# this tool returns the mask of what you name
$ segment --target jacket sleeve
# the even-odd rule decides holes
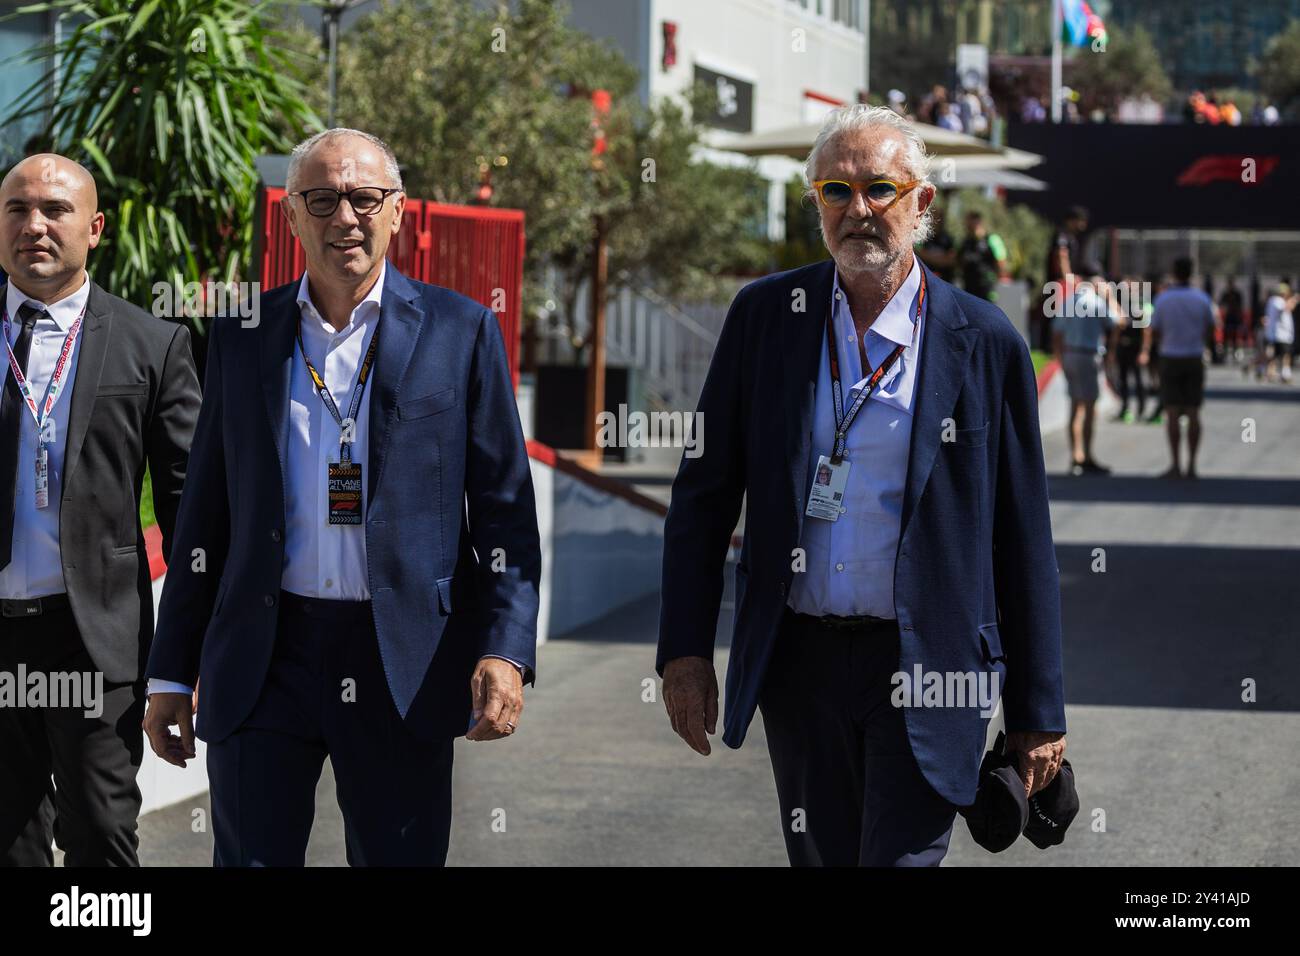
[[[659,633],[656,670],[662,676],[667,661],[686,656],[712,658],[720,604],[724,586],[723,570],[745,491],[745,446],[742,423],[745,328],[752,293],[742,288],[729,309],[705,379],[696,414],[696,457],[684,453],[673,485],[664,534]]]
[[[218,588],[228,552],[230,519],[224,452],[222,402],[221,319],[210,325],[205,385],[187,465],[185,483],[176,514],[174,539],[159,609],[158,620],[145,675],[190,686],[197,684],[203,638],[213,613]]]
[[[496,315],[484,308],[477,335],[467,395],[467,447],[465,489],[470,536],[481,564],[478,588],[482,625],[479,657],[497,656],[525,666],[525,681],[534,679],[541,557],[534,493],[529,463],[504,346]]]
[[[1001,639],[1006,657],[1007,672],[1003,698],[1007,731],[1065,732],[1059,577],[1051,530],[1048,493],[1039,424],[1036,379],[1027,347],[1017,334],[1010,346],[1003,392],[993,531],[993,570]]]
[[[201,402],[201,394],[191,350],[189,329],[178,325],[168,346],[153,416],[149,425],[147,455],[151,477],[154,509],[162,536],[163,560],[170,560],[177,513],[185,478],[188,458]]]

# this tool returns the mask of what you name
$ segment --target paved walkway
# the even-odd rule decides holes
[[[1045,439],[1063,595],[1069,756],[1078,776],[1083,808],[1063,847],[1040,852],[1025,841],[996,857],[973,845],[959,820],[946,865],[1300,864],[1300,768],[1293,754],[1300,735],[1300,610],[1295,579],[1300,549],[1300,391],[1246,384],[1232,369],[1211,369],[1199,481],[1156,479],[1167,464],[1161,427],[1102,423],[1095,456],[1116,468],[1110,478],[1068,478],[1064,434]],[[717,745],[711,758],[699,758],[672,734],[660,700],[642,700],[653,670],[657,599],[644,602],[540,649],[540,686],[530,690],[520,733],[509,741],[484,744],[457,742],[454,823],[449,863],[456,865],[785,865],[775,795],[760,719],[740,752]],[[204,798],[147,815],[141,821],[143,863],[205,866],[210,860],[211,836],[192,831]],[[328,866],[343,863],[342,827],[327,766],[308,861]],[[1256,681],[1258,703],[1242,704],[1240,690],[1245,679]],[[1242,441],[1243,419],[1254,419],[1257,441]],[[1105,573],[1092,571],[1098,548],[1104,549]],[[719,675],[725,668],[725,646],[719,646]],[[724,636],[731,625],[728,611],[719,625]],[[504,810],[505,833],[493,828]]]

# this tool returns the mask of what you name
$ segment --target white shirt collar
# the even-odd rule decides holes
[[[364,323],[372,316],[378,316],[380,309],[387,268],[385,260],[381,265],[380,274],[363,300],[359,302],[350,315],[348,324],[342,331],[346,332],[360,323]],[[308,278],[306,271],[300,281],[297,297],[297,302],[303,314],[312,317],[318,322],[321,329],[331,335],[336,334],[334,328],[326,322],[310,297]]]
[[[24,303],[29,301],[45,310],[61,331],[66,334],[87,304],[90,290],[89,276],[83,271],[83,282],[77,291],[49,306],[40,300],[28,296],[16,287],[11,278],[7,281],[6,300],[5,308],[15,329],[19,326],[18,311]]]
[[[869,330],[892,342],[909,347],[913,340],[914,325],[916,317],[912,305],[920,286],[921,276],[919,260],[914,254],[912,268],[899,288],[882,310]],[[834,273],[833,292],[833,302],[842,303],[852,327],[852,317],[848,313],[848,301],[846,296],[842,296],[837,266]]]

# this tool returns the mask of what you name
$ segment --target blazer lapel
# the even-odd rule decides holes
[[[922,264],[926,279],[928,300],[919,367],[906,481],[902,508],[899,541],[903,540],[911,516],[928,480],[941,442],[942,421],[952,415],[979,332],[969,325],[951,293],[950,287],[937,278],[929,268]]]
[[[289,415],[290,380],[296,343],[296,328],[301,315],[296,300],[300,282],[287,285],[267,296],[282,295],[281,299],[264,303],[265,320],[259,324],[259,369],[268,421],[277,452],[284,500],[287,506],[288,496],[285,484]],[[246,334],[241,328],[234,334]]]
[[[68,421],[68,441],[64,464],[63,488],[69,488],[90,423],[111,335],[112,319],[105,293],[91,280],[85,316],[77,347],[77,362]]]
[[[369,431],[367,501],[367,508],[373,499],[386,458],[388,433],[402,383],[424,326],[425,314],[416,304],[419,291],[390,263],[386,266],[385,283],[381,299],[380,317],[375,332],[378,338],[369,403],[368,426]]]
[[[796,518],[797,536],[802,530],[807,478],[811,454],[815,390],[820,371],[821,344],[825,337],[825,321],[833,284],[834,260],[826,260],[806,269],[804,312],[793,311],[793,300],[779,304],[782,314],[781,355],[776,357],[775,367],[781,371],[785,416],[785,444],[789,487]]]

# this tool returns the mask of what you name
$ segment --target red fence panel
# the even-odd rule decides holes
[[[426,281],[454,289],[484,304],[497,314],[507,349],[512,380],[518,385],[519,346],[521,322],[524,246],[524,216],[522,211],[484,207],[468,207],[425,202],[422,242],[428,244],[422,263],[428,267]]]
[[[397,235],[390,242],[387,257],[403,274],[421,281],[429,281],[418,267],[417,259],[424,205],[423,201],[408,198],[404,207],[402,225]]]
[[[407,277],[452,289],[483,304],[496,313],[505,343],[512,381],[518,386],[524,253],[525,247],[524,212],[517,210],[449,205],[407,198],[401,228],[389,247],[387,258]],[[293,235],[278,206],[286,194],[284,189],[267,187],[261,196],[262,223],[259,238],[259,276],[264,290],[296,280],[305,269],[305,257],[300,244]]]
[[[293,234],[279,206],[286,193],[284,189],[270,188],[264,190],[261,205],[262,217],[260,270],[258,276],[262,289],[267,290],[291,282],[300,277],[305,268],[305,255],[299,242]]]

